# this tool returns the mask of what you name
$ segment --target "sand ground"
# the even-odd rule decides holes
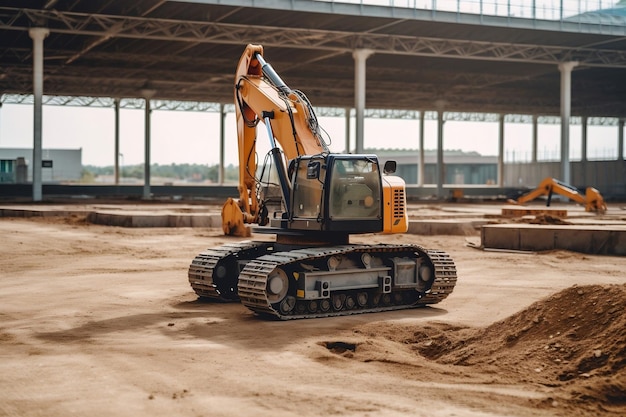
[[[626,335],[610,325],[625,323],[623,306],[626,299],[626,258],[585,255],[562,251],[533,254],[486,252],[466,246],[466,236],[362,235],[353,241],[410,242],[448,251],[457,264],[459,282],[452,295],[435,307],[393,312],[284,322],[261,320],[239,303],[199,302],[187,282],[187,267],[198,251],[238,239],[224,237],[218,229],[170,228],[134,229],[87,224],[79,215],[67,218],[0,219],[0,415],[7,416],[296,416],[557,416],[626,415]],[[589,333],[582,334],[582,319],[591,320]],[[572,337],[569,328],[581,329]]]

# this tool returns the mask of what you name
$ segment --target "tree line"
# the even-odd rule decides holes
[[[205,181],[218,182],[219,176],[219,165],[213,165],[191,164],[188,163],[180,164],[173,163],[168,165],[155,164],[151,164],[151,176],[157,177],[170,178],[174,180],[184,180],[201,182]],[[83,165],[83,179],[93,178],[100,176],[114,175],[114,166],[101,166]],[[120,177],[142,179],[144,176],[144,164],[137,164],[135,165],[126,165],[120,168]],[[224,168],[224,182],[238,182],[238,167],[230,164]]]

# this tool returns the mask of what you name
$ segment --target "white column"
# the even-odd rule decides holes
[[[144,175],[143,198],[146,199],[151,199],[151,156],[151,99],[156,92],[155,90],[145,89],[141,91],[145,101],[145,105],[144,122],[145,126],[144,149]]]
[[[33,201],[42,201],[42,113],[43,91],[43,54],[44,56],[43,43],[44,39],[48,36],[49,32],[47,28],[36,28],[29,28],[29,34],[33,41],[33,86],[34,104],[33,143],[32,178],[32,191]]]
[[[538,138],[538,116],[533,114],[532,119],[532,134],[531,157],[531,162],[536,164],[537,160]]]
[[[443,133],[444,117],[444,113],[442,109],[437,111],[437,123],[438,127],[437,146],[437,167],[436,165],[437,173],[437,198],[441,199],[445,198],[443,189],[443,185],[445,181],[444,153]]]
[[[581,128],[582,132],[581,145],[581,180],[580,184],[587,184],[587,178],[588,144],[588,120],[587,116],[582,116],[582,124]]]
[[[498,145],[497,174],[497,183],[499,187],[504,187],[504,121],[505,117],[502,113],[498,115],[499,125]]]
[[[363,153],[364,149],[364,119],[366,95],[366,59],[373,54],[373,51],[366,49],[358,49],[353,52],[353,57],[355,61],[355,97],[356,119],[356,153]]]
[[[624,133],[625,119],[621,117],[618,121],[618,158],[616,158],[620,161],[624,160]]]
[[[419,137],[419,154],[418,177],[418,184],[420,187],[424,185],[425,167],[425,148],[424,144],[425,138],[424,139],[425,125],[425,111],[420,111]]]
[[[582,128],[581,147],[581,161],[585,162],[588,158],[588,117],[583,115],[582,119],[582,123],[581,130]]]
[[[120,139],[120,98],[115,98],[114,103],[114,122],[115,126],[114,139],[114,184],[119,185],[120,168],[119,164],[120,154],[120,149],[119,145]]]
[[[219,161],[218,182],[219,186],[224,184],[225,170],[225,117],[226,119],[225,105],[220,103],[220,152]]]
[[[350,144],[350,121],[351,109],[346,107],[345,112],[345,152],[347,153],[351,153]]]
[[[560,103],[561,113],[561,176],[560,180],[567,184],[571,184],[571,174],[569,154],[569,137],[571,106],[571,73],[574,67],[578,66],[578,62],[572,61],[559,64],[559,69],[561,73]]]

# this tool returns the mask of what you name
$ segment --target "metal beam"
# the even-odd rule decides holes
[[[0,29],[27,31],[29,27],[27,21],[34,22],[47,21],[51,32],[100,37],[157,40],[241,45],[243,39],[262,39],[265,46],[287,47],[350,52],[356,49],[369,49],[376,53],[385,54],[458,58],[477,60],[556,64],[569,61],[578,61],[582,65],[590,67],[626,68],[626,52],[618,50],[561,46],[519,44],[411,36],[391,34],[323,30],[212,22],[189,21],[155,18],[82,13],[54,10],[23,9],[0,7]],[[20,19],[23,15],[28,19]]]
[[[62,96],[44,95],[42,105],[111,108],[115,107],[115,99],[108,97]],[[150,105],[153,110],[215,112],[219,112],[221,104],[215,102],[168,100],[153,100]],[[380,119],[405,119],[414,120],[422,118],[426,120],[437,120],[437,113],[433,111],[421,111],[415,110],[370,108],[365,110],[364,117]],[[444,116],[445,121],[498,122],[498,113],[482,112],[461,112],[445,111]],[[532,124],[535,117],[538,124],[560,124],[560,116],[536,116],[524,114],[505,114],[505,123],[523,123]],[[2,94],[0,98],[0,104],[21,104],[30,105],[34,103],[34,96],[30,94]],[[345,117],[348,109],[333,107],[326,107],[314,106],[317,117]],[[589,126],[618,126],[619,117],[587,117]],[[145,101],[141,99],[122,98],[120,102],[120,109],[143,109]],[[582,125],[582,117],[570,117],[570,125]],[[224,111],[229,114],[234,112],[234,104],[224,104]]]

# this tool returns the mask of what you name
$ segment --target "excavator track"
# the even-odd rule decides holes
[[[191,286],[199,297],[222,301],[235,301],[239,299],[237,292],[237,283],[241,262],[245,261],[246,257],[259,256],[259,250],[263,251],[268,244],[265,242],[244,241],[226,244],[219,247],[208,249],[198,254],[189,266],[188,277]]]
[[[276,317],[283,320],[337,316],[413,308],[438,303],[444,299],[452,292],[457,280],[456,269],[453,261],[446,252],[434,250],[427,250],[416,245],[381,245],[348,245],[328,247],[317,247],[270,253],[249,261],[241,271],[238,281],[238,292],[241,302],[252,311],[261,315]],[[391,277],[378,277],[389,280],[380,285],[386,289],[381,291],[380,286],[354,286],[334,289],[333,278],[329,278],[329,287],[325,298],[306,298],[304,290],[294,290],[298,285],[294,281],[300,279],[308,273],[315,273],[319,276],[340,276],[343,272],[343,279],[362,274],[375,273],[379,270],[381,275],[385,275],[385,268],[370,268],[363,266],[341,271],[323,270],[323,266],[331,263],[333,258],[337,259],[346,256],[371,256],[388,260],[395,256],[402,257],[413,256],[413,260],[420,258],[419,263],[428,264],[433,276],[429,281],[429,287],[421,291],[417,288],[409,288],[391,284]],[[289,280],[289,291],[283,290],[281,282]]]
[[[427,255],[433,263],[435,270],[435,279],[430,289],[417,303],[418,307],[430,304],[436,304],[447,298],[454,288],[457,280],[456,271],[456,267],[453,260],[446,252],[438,250],[426,250]]]

